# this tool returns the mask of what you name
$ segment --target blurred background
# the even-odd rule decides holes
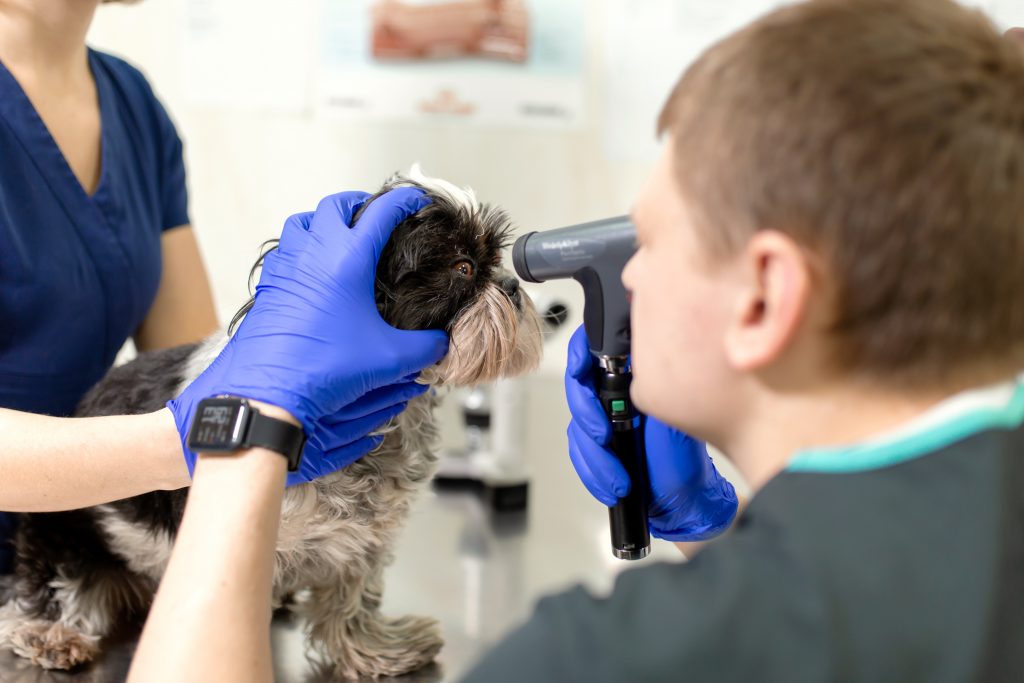
[[[246,296],[246,277],[261,240],[275,235],[289,214],[313,209],[321,196],[346,189],[374,190],[388,175],[419,160],[427,173],[473,187],[480,198],[506,208],[522,231],[549,228],[627,212],[657,150],[655,120],[662,101],[686,65],[707,45],[779,3],[772,0],[518,0],[514,2],[489,0],[290,0],[283,2],[240,0],[146,0],[140,3],[103,5],[90,33],[91,46],[122,56],[143,70],[175,121],[185,143],[192,217],[211,276],[220,317],[227,320]],[[471,39],[481,8],[498,7],[498,33],[512,34],[513,54],[487,45],[488,37]],[[972,3],[990,12],[1001,25],[1024,24],[1024,0],[983,0]],[[564,286],[566,297],[578,295],[572,284]]]

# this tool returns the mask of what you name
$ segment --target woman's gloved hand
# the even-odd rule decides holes
[[[710,538],[726,530],[736,514],[737,500],[733,486],[717,472],[703,443],[652,418],[642,416],[651,491],[649,524],[652,535],[671,541],[694,541]],[[572,417],[568,430],[569,452],[574,468],[590,493],[605,505],[612,506],[630,491],[631,482],[619,459],[607,448],[611,435],[611,424],[597,396],[593,381],[594,366],[584,328],[580,327],[570,340],[565,381],[566,396]]]
[[[407,385],[419,371],[441,359],[448,349],[448,336],[442,331],[407,331],[395,329],[381,318],[375,305],[374,287],[377,263],[390,234],[397,225],[430,202],[417,188],[399,188],[379,197],[368,206],[355,226],[352,219],[370,195],[350,191],[325,198],[313,213],[298,214],[287,219],[278,248],[267,255],[256,291],[255,303],[218,357],[180,396],[169,402],[184,447],[196,404],[206,397],[225,394],[257,400],[284,408],[302,424],[309,441],[305,454],[341,461],[363,447],[369,450],[373,444],[359,441],[389,416],[388,410],[408,400]],[[190,475],[194,468],[195,454],[184,448]],[[308,461],[306,471],[316,477],[322,466]],[[368,413],[358,399],[377,401]]]
[[[383,435],[370,435],[404,410],[409,400],[426,392],[429,386],[410,381],[384,387],[370,392],[334,414],[317,421],[308,437],[298,470],[287,474],[286,486],[306,483],[336,471],[359,459],[381,444]]]

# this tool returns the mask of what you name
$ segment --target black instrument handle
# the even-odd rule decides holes
[[[629,493],[614,506],[609,508],[609,516],[613,554],[620,559],[637,560],[647,556],[650,549],[650,537],[648,525],[649,482],[645,448],[640,420],[629,396],[629,391],[632,375],[628,370],[616,372],[601,369],[598,379],[598,396],[612,425],[612,435],[610,447],[623,465],[630,479],[631,485]]]

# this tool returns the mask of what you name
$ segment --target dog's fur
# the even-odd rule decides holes
[[[334,475],[286,490],[275,555],[274,603],[290,597],[289,606],[306,620],[310,646],[338,676],[400,675],[430,662],[443,644],[435,620],[411,616],[392,618],[380,614],[383,569],[390,562],[393,543],[414,497],[435,472],[437,430],[432,413],[439,399],[434,391],[409,402],[408,408],[384,430],[384,442],[372,453]],[[404,185],[420,186],[433,203],[397,227],[382,255],[376,275],[377,306],[386,322],[404,329],[443,328],[450,332],[451,348],[443,362],[423,372],[420,379],[434,385],[466,385],[523,372],[535,366],[540,356],[540,327],[531,301],[518,290],[518,282],[500,267],[501,252],[509,236],[509,221],[503,212],[480,204],[471,191],[425,176],[415,166],[408,176],[392,176],[380,192]],[[16,572],[0,609],[0,644],[46,668],[71,668],[96,656],[103,638],[127,618],[144,616],[168,561],[188,490],[156,492],[79,511],[23,515],[16,541]],[[202,343],[146,354],[112,371],[84,398],[76,414],[82,416],[142,413],[160,409],[210,363],[228,338],[221,332]]]

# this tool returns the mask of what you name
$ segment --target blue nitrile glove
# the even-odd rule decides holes
[[[651,494],[649,509],[649,526],[653,536],[672,541],[695,541],[717,536],[729,527],[737,511],[737,499],[733,486],[717,472],[703,443],[646,415],[643,419]],[[611,424],[597,396],[593,381],[594,364],[584,329],[580,327],[570,339],[565,380],[566,395],[572,418],[568,429],[569,451],[573,465],[588,491],[605,505],[612,506],[630,491],[631,482],[621,462],[607,447],[611,437]]]
[[[196,381],[169,403],[184,445],[197,403],[210,396],[226,394],[258,400],[284,408],[300,422],[309,438],[325,433],[318,422],[337,415],[373,390],[413,379],[418,371],[442,358],[448,347],[448,336],[442,331],[406,331],[393,328],[381,318],[375,305],[374,286],[377,263],[389,236],[397,225],[430,202],[420,190],[406,187],[393,190],[371,202],[353,228],[353,217],[370,195],[360,192],[346,192],[323,199],[314,213],[297,214],[286,221],[278,249],[266,255],[253,306],[218,357]],[[185,448],[185,457],[191,474],[196,456]],[[407,400],[399,398],[376,404],[386,407]],[[325,434],[321,447],[332,443]]]
[[[384,387],[370,392],[331,416],[323,418],[317,422],[307,440],[298,470],[287,474],[286,486],[309,482],[349,465],[377,447],[383,439],[383,435],[370,435],[404,410],[409,400],[426,392],[430,387],[410,381]]]

